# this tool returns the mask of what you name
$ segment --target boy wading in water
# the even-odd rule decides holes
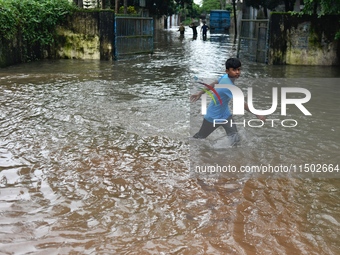
[[[213,95],[215,99],[211,101],[207,109],[207,113],[204,117],[202,125],[200,129],[193,137],[198,139],[202,139],[207,137],[217,128],[221,126],[224,128],[228,137],[231,141],[231,146],[236,146],[240,141],[240,140],[236,125],[234,122],[228,105],[233,96],[230,90],[226,88],[216,88],[216,92],[219,94],[222,104],[216,102],[220,101],[215,94]],[[236,79],[240,77],[241,67],[241,63],[239,59],[235,58],[231,58],[226,61],[225,65],[226,69],[226,74],[221,77],[216,81],[209,85],[213,87],[217,84],[228,84],[235,85],[234,82]],[[200,91],[190,96],[190,102],[196,102],[200,98],[204,91]],[[216,124],[213,120],[227,120],[226,123]],[[265,117],[260,115],[256,115],[257,118],[265,122]],[[244,105],[244,109],[250,112],[247,104],[245,101]]]
[[[184,35],[185,31],[185,28],[181,22],[179,29],[177,30],[180,31],[180,35]]]

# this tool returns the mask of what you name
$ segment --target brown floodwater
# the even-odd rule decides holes
[[[237,82],[242,90],[253,86],[258,106],[270,108],[272,87],[303,87],[311,91],[311,100],[305,105],[313,116],[305,116],[297,107],[289,106],[287,116],[281,116],[279,110],[267,117],[273,119],[295,119],[299,124],[293,128],[280,125],[257,127],[239,125],[242,144],[231,149],[222,130],[218,130],[202,142],[189,139],[198,129],[202,120],[199,101],[191,105],[188,95],[200,89],[195,78],[208,82],[224,73],[224,61],[236,53],[235,45],[228,35],[209,35],[206,42],[199,37],[194,41],[189,31],[182,39],[175,29],[156,31],[153,55],[128,57],[115,62],[70,60],[47,60],[18,65],[0,69],[0,254],[13,254],[222,254],[279,254],[340,255],[340,184],[339,173],[334,167],[340,163],[340,130],[339,125],[340,67],[269,66],[243,60],[242,76]],[[294,166],[299,170],[307,166],[313,173],[300,172],[264,175],[246,172],[230,175],[226,173],[212,174],[195,172],[196,166],[208,165],[229,165],[239,170],[243,166]],[[325,167],[321,176],[315,169],[318,163]],[[244,120],[252,119],[251,114],[246,114]],[[237,116],[237,122],[242,123],[243,117]]]

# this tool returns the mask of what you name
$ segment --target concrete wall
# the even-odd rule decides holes
[[[106,10],[108,11],[90,11],[78,12],[68,18],[62,26],[58,26],[56,32],[54,45],[50,46],[32,45],[26,45],[22,40],[20,31],[14,40],[10,41],[4,40],[0,41],[0,67],[4,67],[29,61],[46,58],[86,59],[93,59],[110,60],[114,59],[114,44],[115,40],[114,35],[114,11]]]
[[[176,14],[172,15],[167,17],[167,28],[170,28],[179,26],[179,16]]]
[[[47,49],[45,49],[38,44],[28,45],[24,42],[20,32],[18,32],[18,35],[12,40],[0,39],[0,68],[20,63],[34,60],[43,58],[48,55]]]
[[[56,44],[55,44],[53,52],[51,52],[51,57],[56,58],[79,59],[95,59],[112,60],[114,51],[114,12],[110,11],[102,11],[100,12],[79,12],[69,17],[66,23],[57,28]]]
[[[269,45],[269,64],[311,65],[340,65],[340,44],[339,40],[335,40],[335,35],[337,31],[340,31],[340,16],[324,16],[320,18],[313,16],[301,16],[286,14],[273,13],[270,18]]]
[[[0,40],[0,68],[22,62],[22,55],[19,50],[22,46],[21,38],[15,38],[15,40],[11,41],[6,40],[4,39]]]
[[[153,20],[154,18],[154,29],[164,29],[165,27],[165,17],[161,17],[161,18],[154,17]]]
[[[77,12],[67,18],[64,23],[56,28],[56,33],[54,37],[55,41],[53,45],[43,47],[39,45],[25,45],[22,41],[22,37],[19,32],[14,40],[10,41],[0,41],[0,67],[4,67],[25,62],[46,58],[56,59],[60,58],[67,59],[88,59],[113,60],[117,58],[118,54],[123,54],[117,50],[124,48],[123,44],[118,45],[120,41],[115,37],[124,37],[133,36],[127,45],[124,50],[131,50],[123,53],[130,54],[152,52],[153,48],[153,35],[147,35],[152,39],[147,41],[150,44],[140,43],[135,39],[142,38],[145,43],[145,35],[137,34],[129,34],[135,30],[130,27],[122,28],[120,24],[116,24],[114,10],[90,11],[86,11]],[[154,19],[154,27],[150,29],[164,29],[164,17],[158,19]],[[133,23],[132,26],[140,27]],[[146,18],[143,18],[139,20],[141,22]],[[116,29],[117,27],[117,34],[114,34]],[[145,49],[146,46],[151,46],[147,49]],[[123,36],[120,35],[123,31]]]

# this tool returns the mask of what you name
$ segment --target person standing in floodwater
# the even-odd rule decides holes
[[[209,29],[209,28],[206,24],[206,22],[203,22],[203,26],[201,27],[201,31],[203,36],[203,40],[206,40],[207,36],[207,32]]]
[[[184,28],[183,23],[181,23],[179,28],[178,31],[180,31],[180,35],[183,36],[184,36],[185,30],[185,26]]]
[[[190,29],[191,27],[193,31],[193,39],[196,39],[197,37],[197,24],[196,26],[195,22],[194,22],[189,25]]]

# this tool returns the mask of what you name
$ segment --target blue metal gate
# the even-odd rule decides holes
[[[153,19],[144,17],[122,17],[116,16],[115,21],[115,43],[114,58],[117,59],[122,56],[126,55],[148,53],[153,53],[153,41],[154,37],[153,24]]]

